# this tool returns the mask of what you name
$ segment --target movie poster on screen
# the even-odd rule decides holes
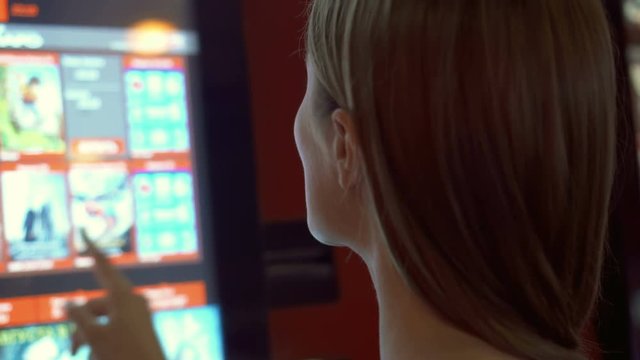
[[[25,53],[12,53],[0,52],[0,147],[3,159],[14,160],[26,155],[63,155],[65,151],[63,106],[60,73],[57,56],[53,54]]]
[[[69,235],[71,226],[68,214],[68,205],[66,180],[63,172],[51,171],[13,170],[15,171],[3,171],[0,176],[2,195],[2,215],[4,235],[9,260],[15,262],[37,260],[50,260],[63,259],[69,257]]]
[[[18,328],[4,329],[0,330],[0,359],[5,360],[89,360],[89,348],[84,348],[75,356],[71,356],[71,342],[72,326],[65,324],[53,324],[49,325],[42,325]]]
[[[91,241],[107,254],[113,256],[118,256],[132,251],[132,238],[134,223],[134,202],[129,175],[125,164],[117,163],[98,163],[93,165],[73,166],[69,172],[69,183],[71,194],[71,210],[74,227],[74,243],[76,251],[81,255],[85,255],[87,250],[83,240],[87,239]]]

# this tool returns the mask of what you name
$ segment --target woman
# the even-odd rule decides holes
[[[600,0],[516,0],[512,1],[416,0],[315,0],[311,8],[307,37],[308,89],[295,123],[295,135],[305,174],[309,226],[316,239],[327,244],[350,247],[366,261],[377,291],[380,315],[381,359],[584,359],[581,332],[591,312],[598,292],[614,163],[615,80],[610,35]],[[98,268],[112,299],[69,310],[80,329],[79,338],[86,338],[100,359],[161,359],[143,301],[130,295],[130,285],[98,254]],[[94,315],[111,313],[111,326],[98,326]]]

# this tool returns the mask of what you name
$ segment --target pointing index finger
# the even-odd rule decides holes
[[[88,249],[89,253],[95,261],[94,271],[101,286],[105,288],[111,296],[123,293],[128,293],[132,291],[132,285],[126,277],[112,265],[108,258],[96,247],[94,243],[85,237],[84,236],[84,241]]]

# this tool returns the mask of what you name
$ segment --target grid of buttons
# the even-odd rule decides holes
[[[196,218],[193,200],[193,183],[192,176],[187,172],[161,173],[139,173],[134,176],[134,183],[136,198],[137,238],[138,255],[143,256],[160,256],[170,254],[181,254],[197,252]]]
[[[128,103],[128,112],[130,137],[129,144],[131,153],[160,152],[177,152],[188,151],[190,146],[189,132],[187,121],[187,112],[185,78],[183,72],[172,70],[129,70],[126,74],[126,84]]]

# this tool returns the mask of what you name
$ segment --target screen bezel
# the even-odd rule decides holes
[[[200,38],[200,52],[196,79],[192,78],[192,88],[201,90],[202,107],[194,101],[195,156],[198,172],[200,221],[206,254],[214,254],[214,272],[221,306],[225,359],[269,359],[263,255],[263,245],[258,236],[258,224],[256,174],[246,58],[243,27],[242,5],[239,1],[209,0],[193,0],[196,28]]]

